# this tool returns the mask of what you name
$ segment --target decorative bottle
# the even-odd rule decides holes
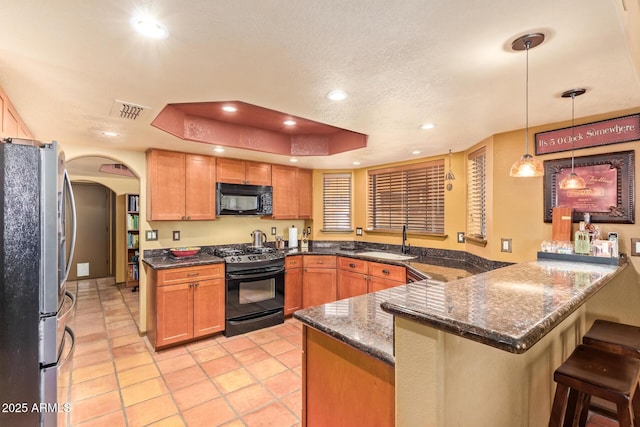
[[[579,229],[575,232],[574,247],[574,252],[577,254],[589,255],[591,246],[589,233],[586,229],[586,224],[583,220],[579,224]]]

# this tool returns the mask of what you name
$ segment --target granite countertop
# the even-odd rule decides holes
[[[197,266],[220,263],[224,263],[224,259],[205,252],[201,252],[192,257],[177,258],[167,254],[160,255],[156,256],[146,257],[141,260],[143,262],[152,268],[157,270],[162,269],[177,268]]]
[[[293,316],[307,325],[316,329],[388,364],[394,367],[395,363],[393,344],[394,316],[381,310],[381,304],[387,300],[401,297],[406,294],[405,286],[398,286],[390,289],[337,301],[296,311]]]
[[[517,354],[526,352],[539,340],[578,308],[628,265],[625,260],[620,267],[586,263],[544,260],[538,260],[513,265],[446,283],[415,282],[404,287],[404,294],[386,301],[382,305],[383,310],[394,315],[425,324],[437,329]]]

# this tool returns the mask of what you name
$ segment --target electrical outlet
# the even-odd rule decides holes
[[[158,240],[158,230],[146,230],[145,237],[147,241],[154,241]]]
[[[276,227],[271,227],[271,235],[276,235],[277,230]]]
[[[460,243],[464,243],[465,241],[465,233],[463,232],[457,232],[457,242]]]
[[[180,231],[173,231],[173,240],[175,241],[179,241],[180,239]]]
[[[506,252],[511,253],[512,251],[512,239],[506,239],[502,238],[501,241],[501,252]]]
[[[631,256],[640,256],[640,238],[631,238],[631,250],[630,252]]]
[[[361,227],[357,227],[356,230],[356,235],[358,236],[362,236],[363,234],[363,229]]]

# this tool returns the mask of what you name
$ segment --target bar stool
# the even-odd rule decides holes
[[[618,422],[621,427],[640,426],[640,359],[631,358],[584,345],[579,345],[570,356],[554,373],[554,380],[557,384],[556,390],[548,427],[575,426],[575,417],[579,417],[579,425],[583,426],[586,422],[586,412],[582,409],[589,406],[592,395],[616,404]]]
[[[635,326],[598,319],[597,319],[587,333],[583,336],[583,344],[599,348],[606,351],[630,357],[640,358],[640,328]]]

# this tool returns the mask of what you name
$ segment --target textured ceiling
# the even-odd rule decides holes
[[[620,0],[498,0],[479,2],[416,0],[298,0],[179,1],[175,0],[115,1],[86,0],[46,1],[5,1],[0,10],[0,83],[37,139],[77,144],[108,145],[117,149],[144,150],[152,146],[213,155],[212,145],[183,141],[150,126],[150,122],[169,103],[238,100],[369,135],[368,147],[327,157],[301,157],[298,166],[321,168],[350,168],[355,160],[366,166],[411,158],[411,150],[421,150],[420,157],[463,150],[492,134],[524,127],[524,95],[525,53],[510,51],[510,41],[526,32],[541,31],[548,36],[544,44],[530,51],[530,126],[570,119],[570,103],[559,95],[572,87],[586,87],[588,94],[576,99],[576,118],[640,105],[640,88],[622,29]],[[133,32],[128,21],[138,8],[146,8],[166,25],[171,35],[164,40],[148,40]],[[122,120],[109,114],[115,99],[151,107],[136,121]],[[222,155],[286,163],[289,157],[230,149]],[[351,97],[339,103],[328,101],[324,94],[337,87],[346,90]],[[115,130],[121,136],[112,140],[101,135],[102,130]],[[418,129],[426,121],[437,125],[429,131]]]

